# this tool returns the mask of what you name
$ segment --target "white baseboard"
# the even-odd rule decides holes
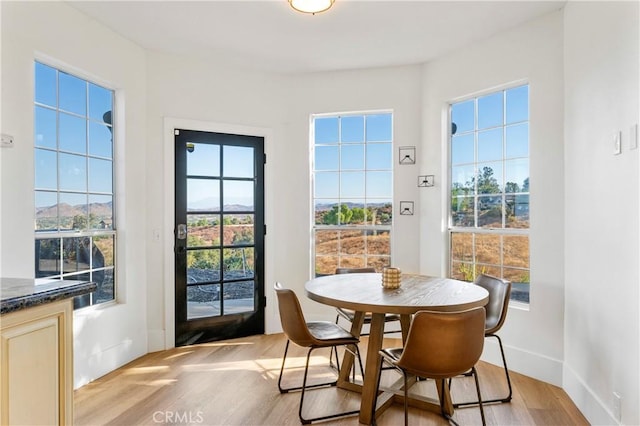
[[[539,354],[508,346],[503,343],[508,369],[519,373],[557,386],[562,387],[563,375],[563,365],[562,361]],[[482,360],[498,366],[503,366],[497,339],[489,337],[485,339],[485,343]]]
[[[98,352],[93,352],[89,357],[84,357],[74,356],[74,389],[77,389],[130,362],[146,354],[143,348],[136,349],[132,339],[127,339],[114,346],[105,349]]]
[[[605,404],[601,401],[575,372],[565,363],[563,378],[563,388],[578,408],[592,425],[617,425],[621,424],[607,408]]]
[[[592,425],[617,425],[622,424],[615,419],[606,406],[576,374],[571,368],[561,361],[538,354],[511,347],[505,346],[504,348],[509,370],[517,372],[541,381],[555,385],[562,388],[581,412]],[[497,340],[493,338],[486,338],[482,360],[498,366],[502,366],[502,361]]]

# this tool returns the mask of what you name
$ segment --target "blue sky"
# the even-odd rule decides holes
[[[113,110],[113,92],[110,90],[36,62],[35,69],[34,143],[35,147],[35,184],[36,190],[60,191],[60,202],[75,205],[97,202],[104,203],[112,201],[113,183],[113,147],[110,127],[104,120],[104,114]],[[36,207],[45,207],[54,205],[58,202],[56,192],[36,191]]]
[[[250,147],[224,145],[221,150],[221,146],[199,143],[194,143],[193,152],[187,152],[187,174],[193,176],[221,177],[221,153],[225,157],[222,166],[222,176],[237,178],[254,178],[254,148]],[[195,179],[188,179],[187,183],[188,205],[189,209],[197,209],[210,208],[217,209],[221,208],[220,195],[220,186],[218,180]],[[223,205],[238,204],[253,208],[253,195],[254,185],[253,181],[244,181],[224,180],[223,185],[224,196]]]
[[[393,126],[391,113],[379,113],[381,114],[352,115],[325,117],[316,117],[314,121],[314,194],[317,205],[333,204],[338,202],[369,203],[391,202],[393,177],[392,172],[393,151],[392,142],[392,130]]]
[[[451,119],[458,126],[451,142],[452,178],[454,183],[464,184],[470,180],[475,170],[473,163],[477,160],[478,168],[491,167],[501,188],[507,182],[513,182],[522,187],[524,180],[529,177],[529,130],[528,119],[529,113],[528,86],[525,85],[506,90],[504,98],[502,91],[478,98],[477,104],[473,99],[453,104],[451,108]],[[477,153],[474,155],[474,144],[477,135]]]
[[[76,204],[111,201],[113,145],[110,128],[104,121],[104,113],[113,109],[112,91],[36,62],[35,109],[36,189],[70,191],[60,195],[60,201]],[[316,116],[313,122],[314,179],[314,195],[317,204],[330,204],[339,202],[368,203],[391,202],[393,175],[393,126],[391,113],[374,113],[337,116]],[[458,129],[451,142],[452,180],[464,185],[474,174],[474,161],[480,168],[490,166],[501,187],[507,182],[514,182],[521,186],[528,175],[529,130],[528,125],[528,85],[496,93],[451,105],[451,116]],[[253,148],[225,146],[224,170],[220,170],[220,146],[196,143],[194,152],[187,155],[188,175],[238,177],[254,177]],[[206,204],[219,204],[220,191],[216,181],[188,179],[188,205],[202,208]],[[224,181],[225,204],[252,205],[253,182]],[[36,207],[53,205],[57,202],[55,193],[36,192]],[[474,143],[477,136],[477,150],[474,156]],[[58,155],[50,149],[62,150]]]

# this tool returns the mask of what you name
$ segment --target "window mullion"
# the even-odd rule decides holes
[[[314,231],[314,239],[315,270],[317,274],[333,273],[333,263],[340,262],[336,266],[354,266],[358,264],[381,267],[385,261],[388,265],[390,257],[389,251],[391,224],[387,222],[383,225],[376,225],[367,214],[371,201],[367,197],[367,188],[372,189],[366,178],[370,171],[367,167],[367,156],[370,151],[367,140],[367,127],[371,122],[375,126],[373,138],[393,144],[390,127],[378,127],[381,122],[383,126],[391,126],[391,112],[375,112],[376,115],[385,115],[380,123],[373,113],[367,114],[350,113],[330,115],[331,114],[314,115],[311,122],[313,127],[311,144],[315,146],[310,151],[314,157],[311,163],[315,166],[312,175],[313,182],[317,182],[316,177],[325,167],[320,167],[315,156],[318,146],[325,144],[331,144],[337,147],[335,154],[327,151],[338,164],[337,170],[333,171],[337,179],[336,186],[335,204],[326,210],[316,210],[317,199],[313,193],[314,210],[312,227]],[[384,162],[380,163],[376,156],[375,170],[384,171],[392,170],[393,156],[385,152]],[[355,214],[350,221],[345,223],[342,213],[347,207]],[[317,215],[328,214],[333,210],[338,216],[326,221],[321,218],[316,222]],[[387,207],[393,209],[386,197],[381,197],[381,210],[388,214]],[[367,237],[371,230],[380,231],[373,244],[369,244]],[[384,253],[369,253],[370,249],[375,250],[379,243],[378,239],[382,241]],[[351,160],[357,160],[348,154],[352,151],[360,157],[355,165]],[[357,191],[351,191],[351,181],[357,184]],[[392,179],[381,174],[380,179]],[[354,206],[346,205],[353,199]],[[385,133],[376,134],[379,128]],[[316,172],[316,167],[323,169]],[[329,221],[332,225],[324,225]]]
[[[97,264],[95,254],[100,253],[112,256],[115,251],[114,207],[115,189],[113,125],[109,124],[111,158],[103,158],[99,155],[91,156],[89,143],[91,123],[103,124],[100,119],[92,120],[91,115],[96,117],[104,111],[113,113],[114,91],[103,87],[95,87],[87,80],[35,61],[35,87],[34,106],[43,106],[54,112],[51,123],[47,121],[39,122],[39,116],[35,115],[35,128],[43,128],[45,136],[55,138],[54,147],[40,147],[35,143],[35,149],[43,149],[55,152],[55,162],[46,163],[44,167],[55,167],[55,171],[48,169],[49,175],[55,176],[55,187],[39,192],[55,194],[54,199],[39,200],[35,208],[46,207],[53,209],[49,204],[55,202],[55,219],[52,213],[46,217],[37,218],[35,226],[36,268],[36,278],[76,279],[86,277],[91,280],[96,279],[93,268],[111,271],[108,278],[99,283],[100,292],[84,297],[80,304],[85,306],[115,299],[115,259],[111,258],[109,267]],[[63,153],[73,155],[75,164],[85,163],[85,175],[72,182],[76,184],[84,184],[85,188],[77,188],[73,185],[64,187],[62,182],[67,171],[61,157]],[[95,203],[104,203],[103,195],[109,195],[111,211],[105,210],[104,214],[94,211],[112,224],[110,229],[93,228],[90,220],[92,209],[92,194],[97,196]],[[102,175],[102,165],[93,171],[91,157],[108,161],[109,169]],[[90,189],[100,189],[103,183],[98,180],[108,177],[111,189],[108,193],[98,190],[92,193]],[[62,128],[68,115],[77,123],[85,123],[81,131],[74,125]],[[75,217],[84,219],[85,223],[76,223],[77,230],[66,229],[68,220],[73,222]],[[65,271],[65,253],[76,256],[71,260],[75,265]],[[63,202],[69,202],[72,206],[68,213],[60,208]],[[38,87],[43,89],[46,98],[38,98]],[[77,141],[83,137],[84,147],[76,146]],[[58,247],[59,253],[50,252],[55,243]],[[49,131],[50,124],[56,128],[52,135]],[[95,134],[96,138],[107,138],[106,135]],[[100,236],[113,236],[107,239],[97,238]],[[39,188],[33,188],[38,194]]]
[[[451,276],[468,279],[477,272],[495,274],[512,281],[517,285],[515,293],[521,293],[514,299],[528,302],[528,285],[523,296],[523,284],[529,284],[529,205],[516,203],[516,197],[530,195],[516,188],[515,183],[529,179],[529,166],[512,160],[521,158],[529,160],[529,155],[523,156],[522,149],[530,144],[528,133],[522,134],[522,130],[507,132],[515,124],[529,123],[528,103],[529,97],[528,84],[474,96],[449,105],[449,128],[457,125],[456,137],[472,134],[464,143],[454,145],[454,131],[448,131],[450,180],[449,209],[449,262]],[[465,214],[465,208],[460,206],[460,197],[454,189],[454,182],[464,185],[460,178],[454,176],[454,165],[462,170],[468,160],[473,162],[468,172],[473,177],[470,198],[473,203],[473,214]],[[493,168],[493,174],[485,176],[480,167],[480,161],[487,167]],[[473,273],[466,267],[470,262],[473,267]],[[499,191],[494,185],[498,179]],[[501,142],[498,146],[497,137],[501,137]],[[485,132],[489,132],[487,138],[485,145]],[[482,136],[484,145],[479,145]],[[515,185],[506,185],[511,180]],[[490,96],[493,101],[485,102]],[[502,167],[496,174],[496,167]]]

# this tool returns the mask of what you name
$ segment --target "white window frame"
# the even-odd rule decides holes
[[[448,180],[447,207],[448,212],[447,247],[447,272],[449,276],[453,276],[453,261],[452,257],[453,233],[465,233],[472,234],[473,260],[467,263],[473,267],[472,275],[474,279],[482,270],[478,270],[478,266],[482,267],[499,268],[501,278],[505,269],[503,250],[500,251],[500,258],[499,265],[487,264],[477,261],[475,239],[477,235],[494,235],[500,237],[500,247],[503,247],[503,236],[526,236],[529,240],[529,250],[530,248],[530,227],[524,228],[511,228],[505,227],[506,216],[505,212],[507,195],[504,187],[500,195],[502,212],[502,227],[484,227],[478,226],[478,214],[477,201],[479,196],[486,195],[478,193],[476,178],[473,194],[474,206],[474,226],[453,226],[452,194],[453,189],[452,168],[452,109],[453,105],[473,100],[475,104],[474,109],[474,160],[472,164],[477,173],[483,162],[478,162],[478,132],[498,128],[502,128],[503,148],[502,158],[498,161],[502,163],[502,172],[504,177],[504,164],[508,159],[505,154],[506,138],[506,128],[510,125],[526,123],[529,127],[528,137],[529,151],[527,157],[517,157],[527,159],[529,175],[531,169],[530,108],[528,108],[527,120],[511,123],[506,123],[506,91],[524,86],[528,86],[528,101],[530,106],[530,85],[528,81],[521,81],[516,83],[495,88],[449,102],[448,109],[447,133],[448,171],[449,176]],[[501,125],[489,128],[478,129],[478,98],[503,92],[503,120]],[[522,268],[506,265],[509,269],[521,270],[529,276],[529,282],[526,288],[526,301],[514,297],[518,290],[512,289],[512,302],[527,304],[530,303],[530,278],[531,266],[529,257],[528,268]],[[530,203],[530,190],[526,194]],[[502,181],[506,187],[506,180]]]
[[[377,231],[388,232],[389,238],[389,254],[379,256],[388,258],[388,265],[391,265],[392,255],[393,222],[395,217],[394,209],[393,186],[394,166],[394,114],[393,110],[368,110],[366,111],[355,111],[335,113],[312,114],[310,118],[310,141],[309,145],[310,149],[309,153],[310,163],[310,178],[311,210],[310,220],[311,228],[310,232],[311,236],[311,277],[319,276],[316,273],[316,230],[329,231]],[[372,224],[356,225],[337,225],[315,224],[315,208],[316,200],[321,198],[316,198],[314,193],[315,179],[315,118],[323,118],[377,115],[381,115],[386,114],[391,115],[391,140],[383,143],[390,143],[391,147],[391,156],[390,169],[374,169],[368,170],[366,167],[366,157],[364,168],[357,171],[365,172],[365,187],[366,185],[366,171],[387,171],[391,172],[391,190],[390,199],[392,215],[390,224],[382,224],[376,225]],[[365,263],[367,256],[367,240],[365,237],[365,247],[364,251]],[[340,247],[338,242],[338,253],[335,254],[340,262]],[[379,142],[367,142],[365,137],[364,145],[366,151],[366,145],[370,143],[374,144]],[[342,205],[342,199],[338,196],[338,205]],[[337,173],[342,173],[342,166],[340,166]],[[345,200],[351,198],[345,196]],[[340,142],[337,146],[342,146]]]
[[[59,179],[59,170],[55,170],[58,181],[55,190],[38,188],[34,179],[34,197],[37,192],[47,192],[56,194],[57,203],[60,204],[60,192],[82,194],[87,196],[87,208],[90,204],[90,195],[107,195],[111,197],[112,205],[111,227],[103,229],[84,229],[60,230],[60,213],[58,212],[56,220],[58,225],[56,230],[34,230],[34,242],[46,240],[58,240],[59,257],[55,260],[63,266],[64,260],[64,242],[73,240],[88,239],[89,243],[89,258],[88,269],[60,273],[38,277],[38,255],[36,251],[36,282],[60,279],[86,279],[81,276],[89,275],[89,280],[94,281],[94,274],[107,273],[112,274],[112,298],[101,300],[96,300],[96,292],[74,298],[74,309],[100,305],[108,305],[117,301],[117,243],[116,202],[117,187],[116,182],[116,108],[116,89],[78,72],[65,70],[65,66],[61,66],[50,61],[36,58],[34,62],[34,70],[38,63],[56,70],[56,84],[59,86],[59,73],[63,73],[81,80],[88,86],[93,85],[109,91],[111,95],[111,123],[104,122],[101,124],[110,124],[112,141],[110,158],[90,154],[88,150],[85,154],[73,153],[84,157],[87,161],[92,158],[100,160],[107,160],[111,162],[111,192],[96,192],[90,191],[88,185],[86,191],[61,191]],[[100,266],[94,264],[95,257],[93,253],[94,239],[101,237],[112,238],[113,243],[112,264]],[[35,112],[37,107],[45,108],[56,112],[56,117],[61,112],[70,113],[60,108],[59,103],[55,107],[37,102],[35,98],[36,92],[34,87],[34,137],[35,135]],[[58,134],[56,134],[56,148],[38,146],[34,141],[34,155],[38,149],[57,153],[65,153],[60,147],[58,141]],[[87,132],[91,120],[87,103],[86,115],[70,114],[87,121]],[[59,120],[56,118],[56,128],[59,133]],[[59,98],[59,87],[55,90]],[[89,222],[89,211],[85,219]],[[89,179],[89,170],[87,169],[87,179]],[[34,164],[34,173],[38,164]],[[36,77],[34,73],[34,83]]]

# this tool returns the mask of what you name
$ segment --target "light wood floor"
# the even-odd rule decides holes
[[[299,393],[280,394],[276,386],[286,339],[282,334],[257,336],[177,348],[149,354],[75,391],[75,425],[147,425],[170,424],[218,425],[298,425]],[[485,405],[487,425],[585,425],[589,424],[562,389],[513,372],[511,377],[514,390],[512,403]],[[310,416],[328,413],[332,410],[357,409],[360,394],[334,388],[324,388],[307,392],[305,399],[305,414]],[[502,368],[481,362],[478,367],[483,397],[490,398],[507,392]],[[291,345],[283,385],[290,386],[301,380],[307,350]],[[448,425],[447,421],[437,414],[410,408],[409,419],[411,425]],[[473,378],[456,378],[451,391],[454,401],[475,397]],[[317,350],[312,357],[313,379],[321,379],[332,374],[332,370],[322,366],[327,364],[329,352]],[[396,404],[385,411],[377,420],[379,426],[401,425],[403,421],[403,406]],[[477,407],[457,409],[453,418],[462,425],[480,425],[480,415]],[[327,425],[360,425],[356,416],[321,423]],[[435,393],[433,381],[425,381],[413,386],[418,392]],[[390,370],[383,373],[383,383],[395,380],[396,371]],[[388,340],[384,346],[396,346],[400,341]],[[365,357],[366,336],[360,345]]]

